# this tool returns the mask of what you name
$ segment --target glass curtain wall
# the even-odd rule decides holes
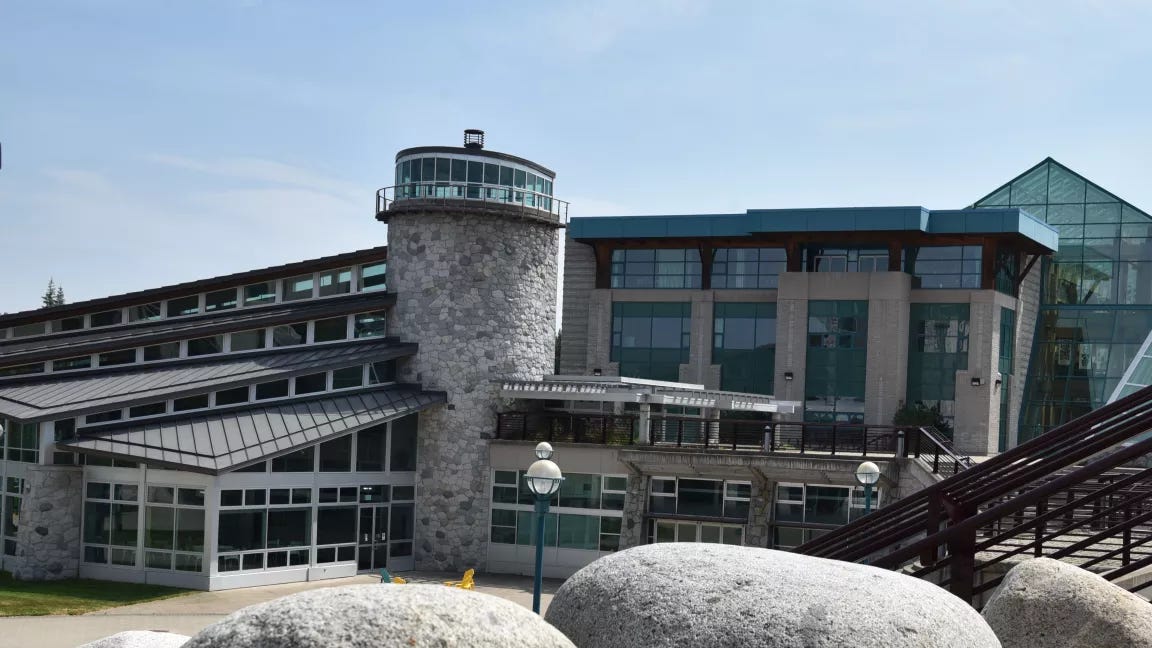
[[[1020,207],[1060,231],[1059,251],[1043,264],[1039,326],[1025,384],[1018,440],[1025,441],[1103,405],[1112,393],[1152,327],[1152,217],[1050,158],[976,203],[975,207]]]
[[[619,363],[620,376],[670,381],[679,381],[679,365],[688,362],[690,346],[691,303],[628,303],[614,302],[613,307],[611,361]]]
[[[907,402],[938,407],[945,418],[952,419],[955,414],[955,373],[968,367],[970,308],[968,304],[910,304],[910,331],[907,385]]]
[[[716,303],[714,307],[713,342],[712,362],[721,366],[721,390],[772,395],[773,387],[777,323],[777,307],[775,303]]]
[[[805,420],[819,422],[863,422],[867,352],[868,306],[867,301],[809,301],[809,306],[805,392]]]

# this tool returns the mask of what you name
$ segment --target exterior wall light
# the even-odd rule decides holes
[[[971,386],[976,387],[980,387],[983,383],[981,377],[972,377],[970,381]]]
[[[791,381],[794,379],[794,375],[792,371],[787,371],[783,373],[784,377],[784,381]]]

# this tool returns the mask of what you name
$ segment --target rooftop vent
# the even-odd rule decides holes
[[[464,147],[472,149],[483,149],[484,145],[484,131],[479,129],[466,129],[464,132]]]

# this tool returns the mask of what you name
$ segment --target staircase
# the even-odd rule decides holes
[[[1134,573],[1152,566],[1152,469],[1141,463],[1152,450],[1152,408],[1151,386],[1054,429],[1041,436],[967,469],[795,549],[800,554],[869,564],[897,570],[938,583],[977,607],[1013,563],[1026,558],[1044,556],[1068,561],[1133,589],[1140,589],[1145,581]]]

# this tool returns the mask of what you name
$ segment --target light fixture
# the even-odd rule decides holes
[[[599,368],[594,368],[592,372],[593,377],[594,376],[601,376],[603,371]]]
[[[976,387],[980,387],[983,383],[981,377],[971,377],[970,382],[971,386]]]
[[[794,379],[794,375],[792,371],[787,371],[783,373],[784,377],[784,380],[788,381],[792,381]]]
[[[535,455],[538,459],[528,469],[524,477],[527,488],[535,497],[535,509],[537,521],[536,530],[536,539],[535,574],[533,596],[533,611],[539,615],[542,583],[543,544],[545,529],[545,519],[549,509],[549,500],[559,489],[564,479],[560,467],[550,460],[554,453],[552,446],[546,442],[540,442],[535,449]]]
[[[872,505],[872,488],[878,482],[881,473],[879,467],[871,461],[867,461],[860,464],[854,473],[859,483],[863,485],[865,498],[865,515],[870,513]]]

